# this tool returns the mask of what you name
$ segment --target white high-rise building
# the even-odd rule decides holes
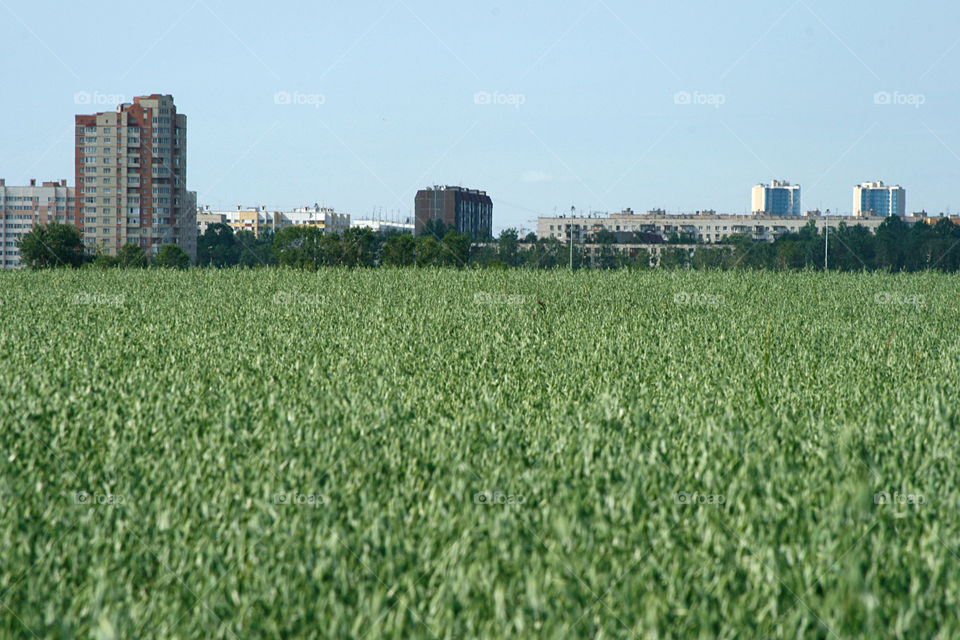
[[[854,187],[853,215],[858,216],[872,216],[887,217],[892,215],[905,216],[905,189],[898,185],[886,185],[881,181],[866,182]]]
[[[801,215],[800,185],[792,185],[788,182],[775,180],[770,185],[764,184],[755,185],[752,190],[752,198],[751,212],[755,214],[782,215],[788,215],[797,216]]]

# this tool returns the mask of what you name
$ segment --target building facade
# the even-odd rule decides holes
[[[369,228],[375,232],[392,233],[413,233],[415,228],[414,224],[408,217],[406,222],[399,222],[369,219],[354,220],[351,224],[351,228]]]
[[[307,226],[316,228],[326,233],[337,233],[341,234],[350,228],[350,214],[336,213],[333,208],[315,205],[295,209],[290,212],[282,212],[283,226]]]
[[[226,224],[226,215],[218,212],[210,212],[208,207],[204,209],[197,208],[196,218],[197,230],[198,235],[203,235],[212,224]]]
[[[336,213],[332,208],[316,205],[294,209],[290,211],[268,211],[265,206],[254,208],[245,208],[238,206],[236,210],[212,211],[208,205],[197,212],[196,225],[198,234],[203,234],[210,225],[216,223],[228,224],[235,232],[249,231],[259,238],[262,233],[276,233],[287,227],[294,226],[307,226],[316,228],[325,233],[342,233],[350,228],[350,214]]]
[[[153,95],[134,98],[134,102],[119,105],[115,111],[75,116],[76,135],[75,154],[76,197],[75,222],[82,230],[88,251],[100,251],[114,256],[127,242],[138,245],[151,255],[156,255],[164,244],[178,243],[195,262],[196,207],[191,205],[186,186],[187,117],[177,112],[172,95]]]
[[[751,212],[755,214],[765,214],[783,216],[801,216],[800,185],[792,185],[788,182],[775,180],[770,185],[760,184],[753,187],[751,197]]]
[[[44,225],[53,222],[75,225],[76,189],[67,186],[67,180],[53,181],[45,181],[38,187],[35,179],[31,179],[29,186],[7,186],[4,179],[0,178],[0,268],[9,269],[20,267],[20,252],[17,243],[36,225]]]
[[[538,217],[537,239],[554,238],[562,242],[587,243],[599,232],[604,230],[614,233],[619,242],[639,241],[646,234],[660,237],[661,241],[669,239],[673,234],[700,243],[721,243],[732,235],[745,235],[756,241],[772,242],[784,234],[798,232],[808,224],[812,222],[818,231],[827,227],[835,229],[842,223],[849,226],[862,225],[872,232],[883,222],[884,217],[820,216],[774,216],[765,214],[741,215],[708,213],[704,214],[667,214],[659,210],[638,215],[628,209],[622,212],[603,217],[594,216]]]
[[[441,220],[448,229],[453,229],[459,233],[467,234],[474,238],[487,238],[492,236],[492,199],[483,191],[468,189],[457,186],[434,186],[417,192],[415,199],[415,235],[420,235],[429,220]]]
[[[853,212],[855,216],[871,216],[888,217],[894,215],[904,217],[906,209],[905,204],[905,189],[897,185],[889,186],[880,181],[866,182],[854,187],[853,200]]]

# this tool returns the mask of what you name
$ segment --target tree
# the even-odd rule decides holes
[[[723,257],[724,249],[713,247],[697,247],[694,252],[691,265],[695,269],[701,270],[716,269],[721,269],[723,265]]]
[[[418,267],[431,266],[443,266],[444,262],[444,251],[443,247],[439,241],[431,235],[423,235],[416,238],[415,245],[415,262]]]
[[[233,234],[236,241],[235,247],[237,264],[246,267],[255,267],[264,266],[274,263],[272,251],[274,236],[272,230],[261,230],[259,237],[255,235],[252,231],[242,230]]]
[[[84,254],[82,237],[78,229],[74,226],[53,222],[47,225],[37,226],[23,236],[18,243],[21,256],[21,262],[30,268],[37,269],[59,267],[78,267],[84,262]]]
[[[284,229],[274,237],[273,254],[278,264],[287,266],[314,269],[324,263],[324,248],[321,244],[323,237],[323,232],[314,227],[300,226],[292,226]]]
[[[469,259],[471,246],[470,237],[466,234],[459,234],[451,229],[443,238],[442,243],[444,250],[445,264],[449,266],[463,267],[467,265]]]
[[[139,245],[128,243],[122,246],[117,255],[117,266],[125,268],[143,268],[147,266],[147,257],[144,251]]]
[[[99,250],[93,260],[92,264],[97,268],[105,269],[114,268],[119,266],[119,261],[116,256],[112,256]]]
[[[960,266],[960,232],[960,226],[945,218],[941,218],[934,227],[934,237],[931,243],[931,255],[933,268],[951,272],[957,271]]]
[[[501,231],[498,241],[498,248],[501,261],[510,266],[518,266],[519,262],[518,257],[518,246],[519,242],[517,229],[509,228]]]
[[[687,249],[675,247],[663,248],[660,255],[660,266],[664,268],[688,268],[690,260],[690,255]]]
[[[876,231],[877,262],[878,266],[895,272],[900,271],[904,268],[906,260],[904,249],[909,228],[899,216],[889,216],[879,226]]]
[[[416,243],[412,235],[408,234],[390,236],[386,241],[382,251],[381,264],[391,266],[410,266],[415,264],[416,258],[415,253],[416,247]]]
[[[747,235],[743,234],[732,234],[725,239],[724,244],[733,245],[733,249],[723,253],[723,265],[725,269],[743,268],[747,267],[746,261],[749,254],[754,250],[755,244],[753,239]]]
[[[639,270],[647,270],[651,268],[651,253],[646,249],[642,248],[636,250],[631,260],[630,265],[633,268]]]
[[[170,243],[163,246],[160,251],[156,259],[156,263],[159,267],[175,269],[184,269],[188,267],[190,263],[189,255],[178,245]]]
[[[376,263],[380,247],[380,242],[377,236],[371,229],[354,227],[346,230],[341,237],[342,254],[342,264],[349,266],[356,266],[373,267]]]
[[[792,240],[778,240],[774,260],[774,268],[780,271],[803,268],[803,258],[802,253],[797,243]]]
[[[563,258],[569,255],[567,247],[561,244],[557,238],[545,238],[536,241],[523,255],[523,261],[525,266],[532,269],[548,269],[557,267],[563,265]]]
[[[204,234],[198,237],[197,248],[198,264],[220,267],[232,266],[238,264],[238,248],[232,227],[223,223],[216,223],[208,226]]]
[[[425,224],[421,236],[429,235],[433,236],[435,240],[439,241],[444,237],[448,230],[446,224],[440,219],[430,219]]]
[[[616,235],[611,231],[605,228],[603,228],[594,235],[594,242],[603,245],[612,245],[616,243]]]

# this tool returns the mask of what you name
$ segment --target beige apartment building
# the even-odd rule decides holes
[[[29,186],[7,186],[4,179],[0,177],[0,268],[9,269],[20,267],[20,252],[18,246],[20,239],[36,225],[43,225],[53,222],[68,224],[75,224],[75,189],[67,186],[67,180],[53,181],[45,181],[38,187],[35,179],[31,179]]]
[[[154,94],[135,98],[133,102],[119,105],[115,111],[75,116],[76,134],[75,156],[76,194],[75,215],[77,224],[83,231],[88,252],[100,251],[114,256],[125,243],[137,244],[151,255],[156,255],[164,244],[176,243],[186,251],[193,261],[196,257],[196,196],[186,190],[187,117],[177,112],[172,96]]]
[[[291,211],[268,211],[264,205],[258,208],[245,208],[238,206],[236,210],[212,211],[208,205],[197,212],[197,231],[202,235],[211,224],[219,223],[228,224],[235,232],[248,231],[259,237],[261,233],[268,232],[276,233],[289,226],[308,226],[316,228],[326,233],[342,233],[350,228],[350,214],[335,213],[334,208],[315,206],[297,208]]]
[[[835,230],[841,223],[849,226],[862,225],[872,232],[884,221],[885,217],[869,216],[827,216],[807,214],[800,216],[780,216],[765,214],[744,215],[720,214],[709,212],[694,214],[668,214],[660,210],[651,211],[646,214],[636,214],[630,209],[605,216],[538,217],[537,238],[555,238],[563,242],[569,242],[582,243],[602,229],[617,234],[652,233],[667,239],[674,233],[705,243],[721,242],[733,234],[746,235],[757,241],[772,242],[783,234],[799,232],[803,227],[812,222],[819,231],[827,227]]]

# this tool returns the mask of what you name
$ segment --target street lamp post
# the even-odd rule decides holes
[[[824,267],[825,273],[828,269],[828,261],[829,239],[829,225],[828,221],[825,221],[825,248],[824,263]]]

